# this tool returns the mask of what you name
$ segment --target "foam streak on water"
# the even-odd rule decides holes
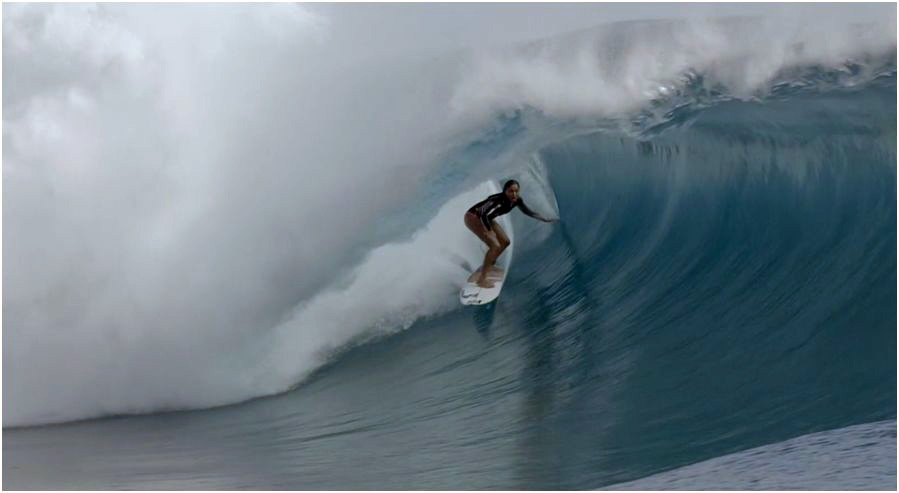
[[[801,437],[732,454],[629,482],[616,484],[606,488],[613,490],[896,490],[896,421],[883,421],[806,435]]]

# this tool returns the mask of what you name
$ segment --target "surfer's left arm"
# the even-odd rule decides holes
[[[544,222],[551,223],[557,220],[546,218],[530,209],[525,205],[524,201],[519,198],[518,202],[518,206],[524,214]]]

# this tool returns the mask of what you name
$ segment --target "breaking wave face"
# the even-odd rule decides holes
[[[329,49],[330,19],[309,9],[286,4],[270,6],[86,6],[4,5],[3,306],[4,426],[22,426],[110,415],[217,406],[285,391],[340,353],[340,349],[458,310],[457,290],[482,252],[460,217],[482,194],[485,179],[519,177],[529,204],[562,219],[550,234],[521,222],[507,298],[532,300],[545,326],[569,329],[579,341],[602,340],[602,355],[632,387],[667,398],[630,411],[649,415],[691,393],[666,391],[652,374],[683,375],[682,390],[701,385],[714,390],[716,371],[736,368],[729,383],[743,389],[744,401],[728,400],[733,412],[775,412],[805,395],[804,405],[842,406],[859,420],[895,416],[896,182],[895,11],[888,9],[862,24],[802,17],[622,22],[526,44],[376,60]],[[686,362],[706,361],[704,371]]]

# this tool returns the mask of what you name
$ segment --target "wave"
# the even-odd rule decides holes
[[[315,65],[313,83],[292,71],[255,100],[256,78],[220,88],[216,47],[200,46],[199,80],[167,40],[156,39],[112,8],[77,13],[102,18],[108,34],[129,40],[124,53],[102,51],[72,62],[90,69],[91,77],[54,73],[57,85],[14,93],[4,111],[9,158],[4,160],[5,224],[16,243],[5,243],[4,426],[20,426],[108,415],[223,405],[291,389],[345,347],[455,311],[455,292],[478,247],[458,219],[485,177],[520,177],[530,204],[563,220],[556,230],[536,230],[531,223],[517,224],[516,266],[551,326],[557,318],[575,321],[614,348],[663,353],[675,345],[719,361],[765,355],[773,383],[777,370],[798,363],[804,382],[814,381],[813,340],[841,343],[851,358],[869,358],[870,366],[845,375],[824,371],[837,381],[884,370],[890,346],[880,345],[895,314],[895,62],[895,18],[885,17],[866,30],[840,24],[788,31],[782,21],[743,19],[618,24],[497,51],[479,49],[397,68],[397,62],[354,83],[328,84],[345,66]],[[17,32],[32,40],[4,51],[18,77],[39,76],[62,48],[50,42],[58,21],[29,32],[33,11],[4,18],[4,38]],[[271,40],[255,23],[249,31],[222,41],[244,54],[270,52],[229,68],[241,73],[265,73],[296,50],[308,55],[307,37]],[[857,396],[862,414],[881,415],[886,394]],[[139,136],[122,129],[116,106],[128,100]],[[232,125],[246,116],[247,107],[272,118],[251,117],[265,132]],[[850,341],[845,327],[868,326],[865,338]],[[403,279],[403,289],[385,305],[383,292]],[[241,46],[241,36],[257,36],[258,44]],[[308,114],[334,115],[321,121],[306,120]]]

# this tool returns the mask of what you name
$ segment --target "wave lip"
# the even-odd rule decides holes
[[[826,18],[813,22],[803,18],[757,17],[622,22],[506,49],[477,51],[451,101],[454,114],[483,117],[531,107],[554,118],[600,117],[621,118],[686,93],[697,92],[697,80],[704,93],[742,99],[752,99],[763,95],[786,80],[800,80],[810,66],[834,73],[847,72],[842,83],[853,84],[870,76],[883,58],[895,60],[896,40],[895,11],[866,22],[851,24],[840,19]]]

